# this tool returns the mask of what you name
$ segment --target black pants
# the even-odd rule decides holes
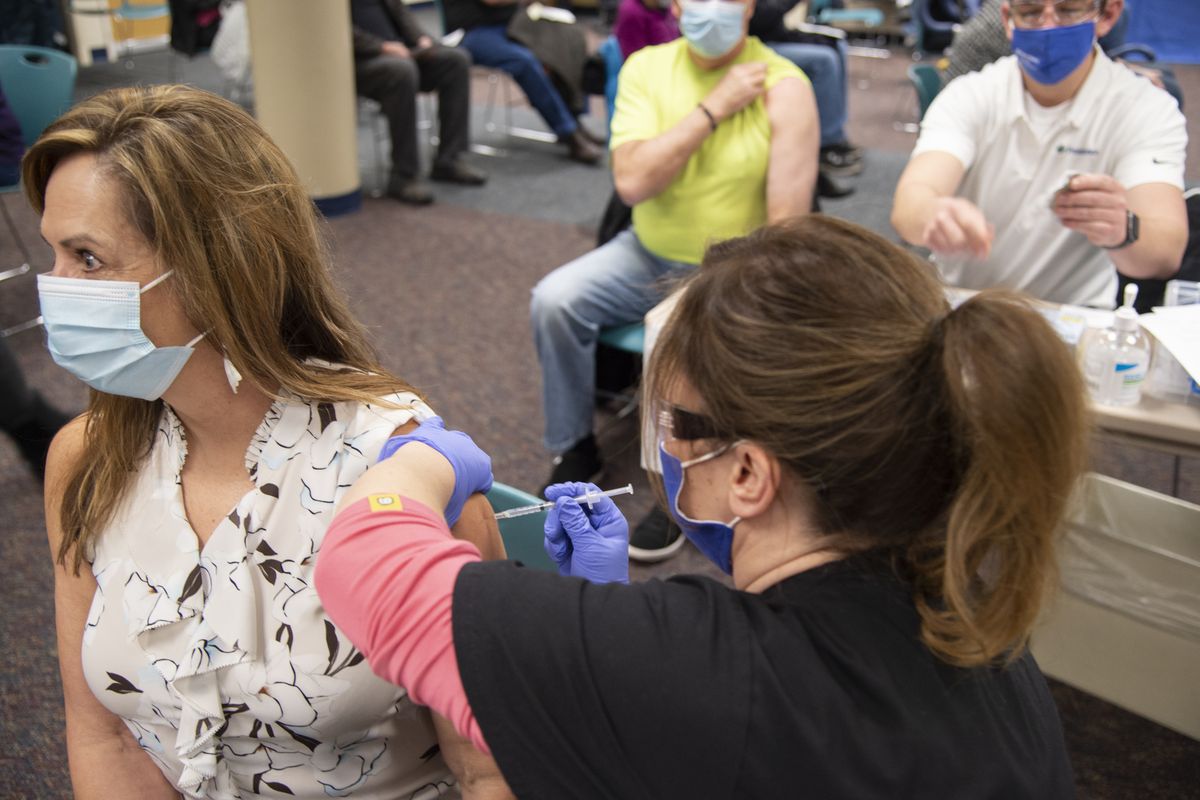
[[[417,176],[419,169],[416,99],[417,92],[437,91],[438,97],[440,142],[436,158],[439,163],[453,163],[469,146],[469,78],[470,56],[462,50],[436,45],[418,58],[402,58],[386,55],[356,61],[357,93],[379,103],[388,121],[392,148],[391,180],[395,182],[410,180]]]

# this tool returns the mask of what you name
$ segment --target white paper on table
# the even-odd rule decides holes
[[[1193,380],[1200,382],[1200,305],[1185,305],[1183,306],[1158,307],[1151,313],[1139,317],[1140,325],[1171,353]]]

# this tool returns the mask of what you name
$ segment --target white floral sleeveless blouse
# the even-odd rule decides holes
[[[89,687],[107,708],[122,718],[139,743],[185,797],[229,799],[260,795],[303,798],[352,797],[358,800],[424,800],[457,790],[440,754],[428,710],[413,705],[404,691],[376,677],[361,655],[328,619],[311,582],[315,561],[338,499],[376,459],[388,436],[402,423],[434,413],[414,395],[390,397],[405,407],[398,410],[355,403],[320,403],[286,398],[273,404],[247,450],[246,465],[255,486],[216,529],[202,550],[184,512],[180,476],[187,452],[182,424],[166,406],[152,449],[124,503],[97,542],[91,563],[98,587],[85,629],[82,660]]]

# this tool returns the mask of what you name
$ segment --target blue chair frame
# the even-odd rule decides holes
[[[499,521],[500,532],[509,559],[522,562],[526,567],[557,573],[558,567],[546,554],[543,547],[545,512]],[[542,499],[511,486],[496,482],[486,496],[496,512],[542,502]]]

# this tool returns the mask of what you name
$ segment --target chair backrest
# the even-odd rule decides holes
[[[926,64],[913,64],[908,67],[907,74],[917,94],[919,106],[919,117],[922,119],[933,100],[941,89],[941,77],[934,65]]]
[[[615,36],[610,36],[602,42],[597,51],[604,61],[606,70],[605,91],[608,124],[611,125],[615,109],[615,102],[618,85],[618,76],[623,63],[623,58],[620,47]]]
[[[543,528],[546,512],[499,521],[500,531],[509,559],[521,562],[531,568],[557,572],[557,566],[546,554],[543,548]],[[496,482],[487,494],[487,498],[496,511],[501,511],[542,502],[541,498],[507,485]]]
[[[75,57],[57,50],[27,45],[0,45],[0,82],[7,101],[19,123],[26,146],[31,146],[49,124],[70,107],[73,98],[77,69]]]

